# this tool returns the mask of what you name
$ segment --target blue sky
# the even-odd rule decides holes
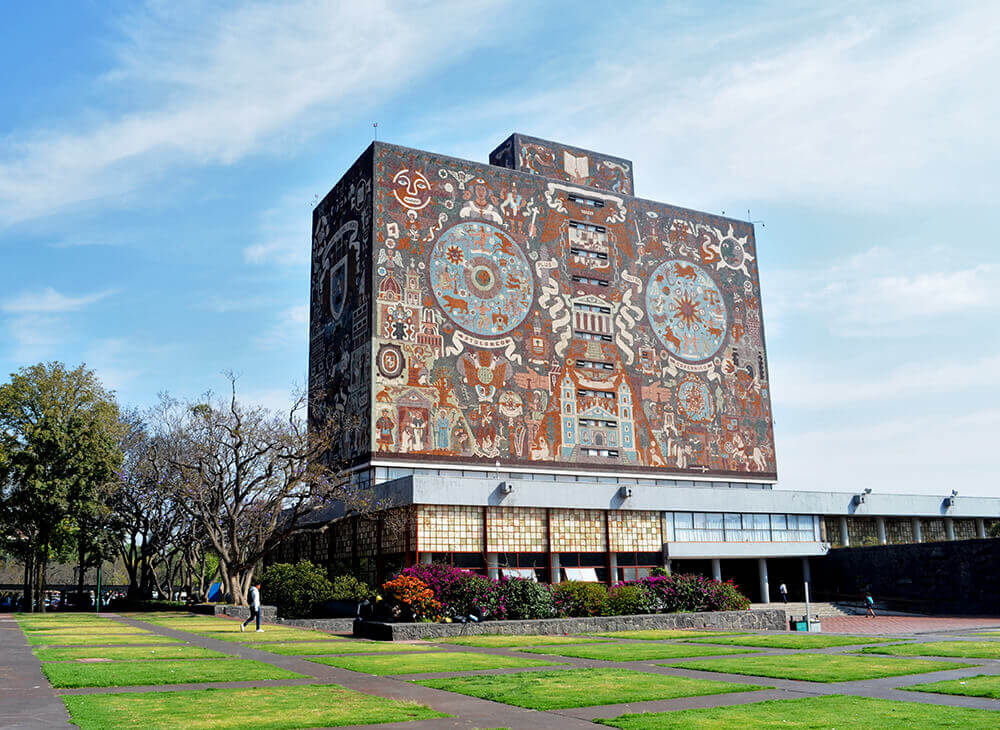
[[[999,249],[992,226],[1000,195],[997,74],[1000,69],[1000,6],[990,3],[833,4],[805,10],[797,4],[565,3],[296,2],[236,4],[101,2],[21,2],[0,15],[0,277],[0,374],[43,359],[88,363],[127,404],[148,405],[161,390],[183,397],[225,388],[223,370],[234,370],[246,396],[276,408],[305,377],[310,209],[371,140],[374,120],[383,140],[481,161],[512,130],[632,158],[639,196],[757,220],[781,487],[997,495],[1000,473],[994,454],[1000,434]]]

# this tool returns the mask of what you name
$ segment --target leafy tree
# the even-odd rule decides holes
[[[96,506],[122,458],[118,446],[120,427],[117,406],[111,393],[104,389],[94,372],[82,365],[70,371],[59,361],[22,368],[0,387],[0,516],[10,537],[5,548],[25,563],[24,606],[29,612],[36,606],[43,611],[47,564],[55,552],[66,549],[91,517],[97,519]],[[95,552],[84,538],[84,553]]]

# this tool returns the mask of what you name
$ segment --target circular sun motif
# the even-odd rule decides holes
[[[680,413],[690,421],[699,422],[710,422],[715,416],[715,406],[708,386],[698,378],[693,376],[684,379],[678,387],[676,392],[677,406]]]
[[[453,322],[468,332],[484,336],[498,336],[508,333],[520,324],[528,314],[533,298],[533,279],[529,262],[517,244],[502,230],[483,222],[462,222],[444,231],[435,244],[430,255],[429,277],[431,288],[440,307]]]
[[[647,285],[647,312],[656,335],[671,354],[687,362],[700,362],[712,357],[724,343],[727,327],[727,312],[720,290],[708,272],[698,265],[684,260],[674,259],[663,262],[652,274]]]

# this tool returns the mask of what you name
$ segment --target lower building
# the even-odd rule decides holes
[[[766,483],[683,480],[413,468],[376,468],[357,475],[394,507],[374,514],[315,518],[269,556],[268,562],[310,561],[328,565],[331,573],[352,572],[377,585],[402,568],[417,563],[445,563],[494,577],[521,576],[551,583],[569,579],[614,583],[648,575],[654,567],[734,581],[754,601],[768,603],[780,583],[787,584],[792,599],[802,599],[804,581],[811,581],[809,559],[824,556],[831,547],[912,543],[983,538],[1000,519],[999,498],[776,490]]]

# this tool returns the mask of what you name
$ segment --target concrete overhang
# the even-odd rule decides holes
[[[1000,518],[1000,498],[980,497],[958,497],[949,509],[945,496],[886,494],[869,494],[861,504],[855,494],[843,492],[821,492],[711,487],[628,485],[632,493],[626,499],[622,494],[622,484],[440,476],[432,475],[413,475],[380,484],[375,487],[380,496],[389,497],[396,505],[421,504],[653,511],[780,513],[838,516],[842,515],[900,517]]]

